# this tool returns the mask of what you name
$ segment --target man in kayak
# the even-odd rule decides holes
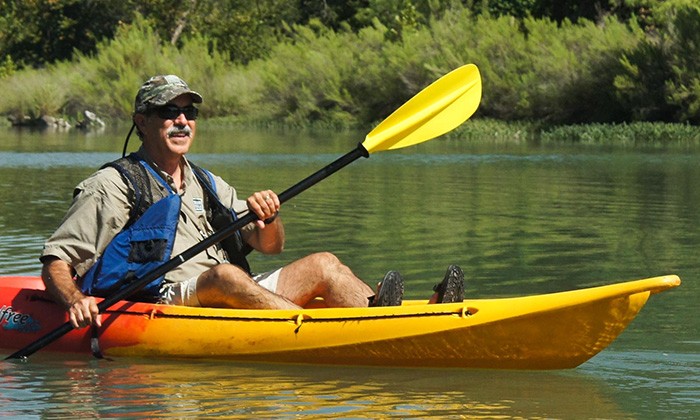
[[[42,277],[49,292],[66,307],[74,328],[101,324],[94,296],[108,297],[131,279],[140,278],[235,220],[238,214],[253,212],[259,217],[228,239],[183,262],[177,267],[145,287],[134,299],[177,305],[258,309],[297,309],[319,296],[330,307],[399,306],[403,295],[403,280],[397,271],[390,271],[381,283],[377,294],[334,255],[326,252],[315,253],[270,272],[253,274],[244,256],[253,249],[268,255],[282,252],[286,240],[280,215],[280,200],[273,190],[256,191],[245,200],[238,199],[236,190],[220,178],[190,162],[185,156],[194,140],[198,110],[194,105],[202,102],[202,97],[176,75],[154,76],[142,85],[136,96],[133,123],[143,144],[138,151],[106,165],[76,187],[73,202],[62,224],[46,242],[42,255]],[[436,286],[431,303],[462,301],[464,276],[458,266],[450,266],[442,282]]]

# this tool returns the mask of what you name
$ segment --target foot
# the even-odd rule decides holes
[[[437,303],[447,303],[462,302],[464,299],[464,275],[462,269],[456,265],[450,265],[441,283],[435,285],[433,290],[438,293]]]
[[[398,271],[389,271],[385,276],[383,280],[379,285],[378,294],[370,298],[369,307],[395,306],[401,306],[404,290],[404,284],[403,279]]]

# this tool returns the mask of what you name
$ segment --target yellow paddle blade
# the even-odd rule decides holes
[[[388,117],[367,135],[362,145],[369,153],[411,146],[437,137],[450,131],[466,121],[477,109],[481,98],[481,80],[478,68],[472,64],[468,64],[454,70],[437,80],[417,94]]]

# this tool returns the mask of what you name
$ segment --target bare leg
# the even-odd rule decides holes
[[[238,267],[230,264],[220,264],[201,274],[197,281],[197,296],[202,307],[220,307],[250,309],[294,309],[300,307],[281,296],[271,292],[257,284],[249,275]]]
[[[319,252],[298,260],[284,267],[280,274],[276,292],[295,304],[303,306],[316,297],[322,297],[328,307],[368,307],[368,297],[374,295],[373,290],[365,283],[354,275],[350,269],[339,261],[335,255],[325,252]]]

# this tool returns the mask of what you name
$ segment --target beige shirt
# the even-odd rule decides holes
[[[133,194],[131,186],[126,184],[116,169],[108,167],[98,171],[80,183],[76,188],[76,194],[70,207],[60,226],[46,242],[41,257],[54,256],[70,264],[76,271],[79,276],[83,276],[97,260],[111,240],[120,232],[128,221],[131,207],[128,197]],[[185,158],[183,184],[180,193],[182,203],[179,222],[171,256],[174,257],[202,240],[214,232],[206,217],[204,206],[204,192]],[[172,282],[185,281],[226,260],[225,254],[218,244],[200,253],[165,275],[166,280]],[[217,194],[223,204],[241,214],[248,211],[246,202],[237,198],[236,190],[219,177],[214,175]],[[173,189],[176,190],[172,177],[160,171]],[[254,225],[250,224],[243,229],[253,229]],[[141,149],[139,153],[144,157]]]

